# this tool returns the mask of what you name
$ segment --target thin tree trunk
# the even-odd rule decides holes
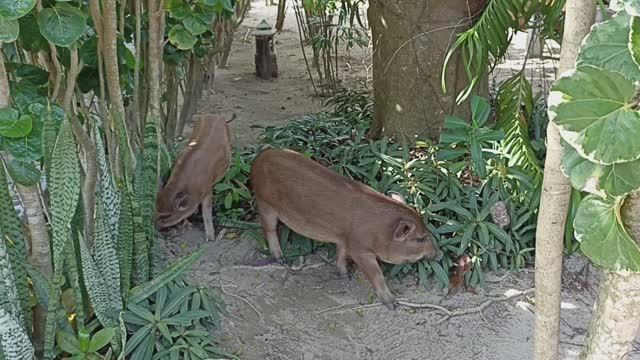
[[[563,237],[571,190],[570,182],[560,170],[562,151],[559,131],[553,123],[549,122],[547,129],[547,148],[540,206],[537,224],[535,261],[536,312],[535,313],[535,360],[554,360],[558,358],[560,307],[563,242]],[[559,68],[560,73],[574,68],[581,42],[588,33],[595,19],[596,0],[568,0],[566,4],[565,26]]]
[[[33,186],[23,186],[15,183],[23,205],[25,209],[29,234],[31,253],[30,262],[44,274],[50,280],[53,271],[51,260],[50,238],[47,230],[46,221],[37,185]],[[33,325],[32,340],[36,356],[39,358],[43,356],[45,331],[47,314],[43,306],[38,305],[34,308],[33,315]],[[0,108],[4,108],[10,106],[11,102],[9,84],[2,54],[1,43],[0,44]]]
[[[163,33],[162,18],[164,14],[161,0],[148,0],[149,23],[147,64],[148,82],[148,104],[147,115],[159,121],[160,117],[160,101],[161,93],[160,89],[161,69],[162,55]]]
[[[278,5],[277,17],[275,27],[276,31],[281,32],[283,29],[286,13],[286,0],[279,0]]]
[[[224,30],[225,34],[224,39],[224,47],[218,65],[219,68],[226,68],[229,55],[231,51],[234,38],[235,28],[232,23],[228,23],[224,25]]]
[[[600,286],[600,290],[597,302],[594,306],[594,310],[587,338],[580,359],[585,360],[595,360],[624,359],[629,352],[640,325],[640,273],[618,272],[605,272],[603,282]],[[625,228],[633,240],[640,244],[640,193],[637,192],[626,198],[621,213]]]

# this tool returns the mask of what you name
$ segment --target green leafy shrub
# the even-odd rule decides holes
[[[123,316],[128,331],[132,333],[125,348],[125,355],[135,359],[172,359],[181,358],[204,359],[220,356],[231,359],[236,357],[219,349],[213,342],[211,333],[219,324],[219,313],[224,311],[219,300],[207,289],[188,285],[179,279],[162,287],[146,298],[138,302],[129,302]]]

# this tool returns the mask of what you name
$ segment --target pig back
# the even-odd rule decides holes
[[[281,149],[268,149],[259,154],[253,162],[250,176],[252,189],[259,203],[264,202],[278,212],[279,218],[295,231],[318,240],[336,242],[335,238],[341,238],[349,234],[353,228],[354,220],[366,215],[372,208],[371,198],[364,196],[362,185],[335,172],[293,151]]]

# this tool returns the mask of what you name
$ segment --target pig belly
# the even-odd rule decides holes
[[[341,234],[340,227],[336,222],[324,221],[318,216],[312,216],[308,213],[298,212],[293,213],[289,209],[286,214],[278,209],[277,208],[279,220],[289,227],[290,229],[299,234],[317,241],[333,243],[341,243],[343,240]]]

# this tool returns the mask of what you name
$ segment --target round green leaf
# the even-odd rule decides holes
[[[549,111],[550,117],[558,127],[563,138],[584,157],[593,162],[604,164],[633,161],[640,158],[640,112],[633,110],[634,97],[636,92],[634,83],[619,73],[605,70],[590,66],[581,66],[570,75],[561,78],[553,85],[549,99]]]
[[[41,175],[41,171],[30,162],[26,162],[14,159],[8,163],[7,169],[12,179],[17,183],[26,186],[31,186],[36,185],[40,181]]]
[[[19,117],[17,121],[10,125],[6,124],[0,123],[0,135],[13,138],[19,138],[23,137],[27,135],[31,132],[33,124],[33,119],[31,115],[23,115]]]
[[[38,161],[42,156],[42,127],[39,119],[35,118],[34,119],[31,132],[26,137],[14,138],[3,138],[3,147],[12,155],[17,159],[24,161]]]
[[[622,198],[604,199],[594,195],[589,195],[581,201],[574,221],[575,235],[580,244],[580,250],[596,264],[610,271],[622,271],[626,270],[636,272],[640,271],[640,248],[627,233],[620,220],[620,209],[622,202]]]
[[[573,187],[582,191],[589,191],[587,185],[590,180],[595,181],[596,187],[596,191],[603,191],[610,195],[621,196],[640,189],[640,160],[622,163],[618,163],[609,165],[602,165],[594,163],[580,156],[577,151],[563,140],[563,155],[561,163],[561,168],[564,174],[570,178]]]
[[[4,42],[5,43],[10,43],[14,41],[18,38],[19,34],[19,22],[16,20],[9,20],[1,16],[0,17],[0,43]]]
[[[48,84],[49,77],[49,73],[45,70],[37,66],[29,64],[21,64],[16,65],[16,75],[23,81],[27,81],[34,85],[40,86],[44,86]]]
[[[28,14],[34,7],[36,3],[36,0],[0,0],[0,16],[5,18],[9,20],[15,20]]]
[[[86,21],[84,15],[80,9],[66,3],[58,3],[55,7],[43,9],[38,16],[38,25],[43,36],[53,44],[63,47],[68,47],[74,44],[76,40],[82,36],[85,30]]]
[[[19,117],[19,115],[18,111],[11,107],[3,107],[5,108],[0,108],[0,124],[5,123],[9,123],[17,121]]]
[[[49,44],[41,33],[37,21],[36,14],[31,13],[19,19],[20,31],[18,41],[21,47],[28,51],[37,52],[41,50],[49,51]]]
[[[198,17],[191,15],[187,17],[182,21],[182,22],[184,26],[190,33],[194,35],[198,35],[202,34],[208,30],[208,25],[201,21]]]
[[[592,65],[607,70],[617,71],[629,78],[635,80],[640,80],[640,69],[634,61],[629,47],[630,33],[630,16],[624,12],[620,12],[604,22],[598,24],[594,26],[589,34],[585,39],[578,58],[577,66],[588,65]]]
[[[180,50],[188,50],[192,48],[195,44],[198,39],[195,37],[181,25],[176,25],[172,27],[169,33],[169,41]]]

